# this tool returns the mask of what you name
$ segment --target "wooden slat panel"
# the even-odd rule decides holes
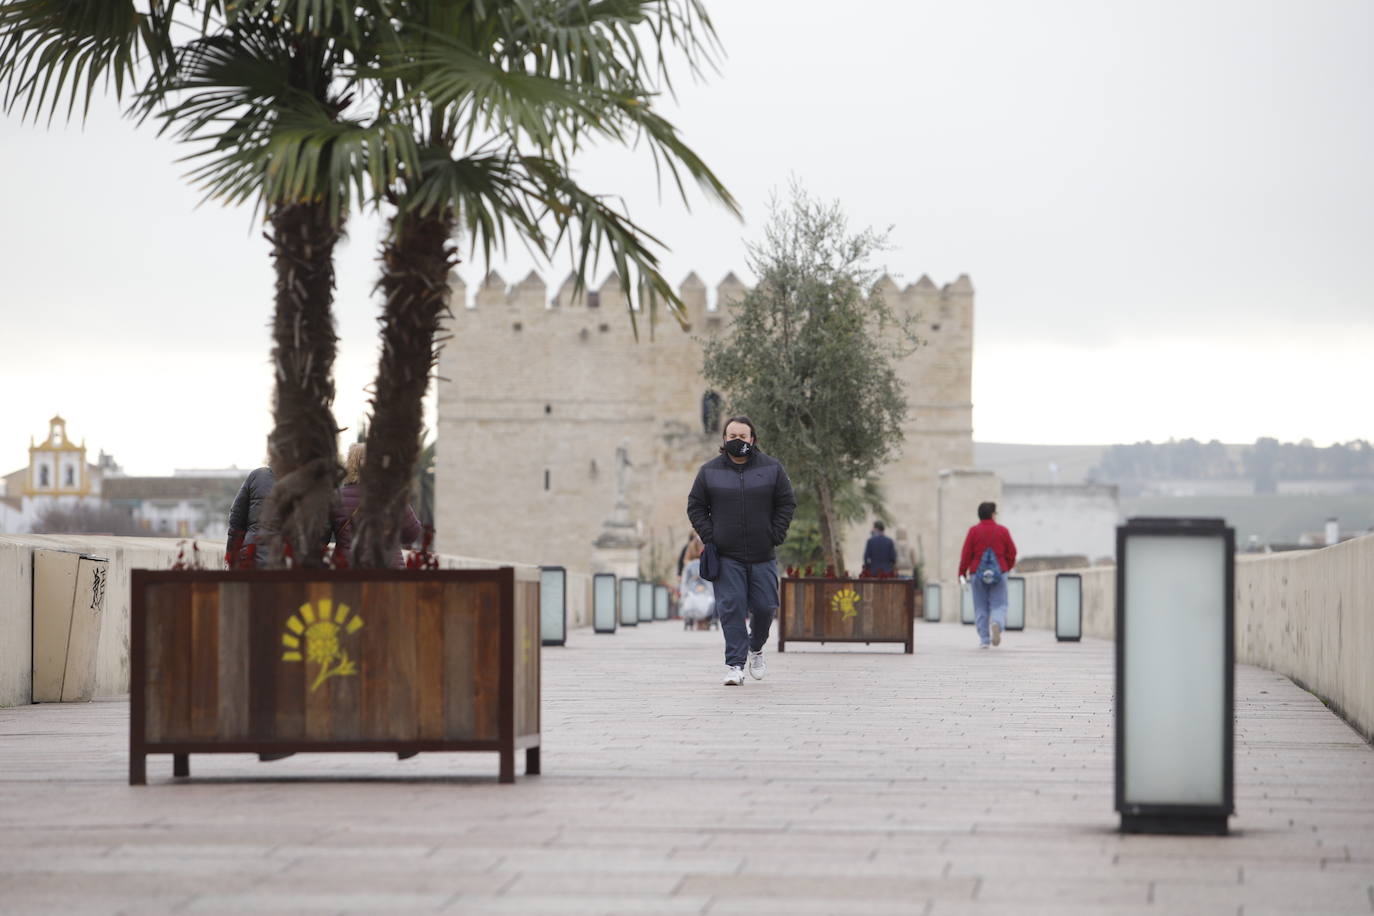
[[[381,737],[397,740],[414,740],[418,735],[416,688],[417,651],[416,646],[417,619],[416,600],[417,594],[414,582],[364,584],[364,603],[376,616],[379,607],[388,618],[386,647],[388,686],[388,708],[387,729]]]
[[[249,736],[250,671],[249,664],[250,586],[246,583],[219,583],[219,597],[217,650],[218,711],[217,736],[229,740],[242,739]]]
[[[190,734],[197,738],[214,738],[218,732],[219,705],[218,698],[219,672],[219,586],[209,582],[197,582],[190,585],[190,643],[189,648],[190,662],[189,681],[186,685],[189,693],[189,720]]]
[[[160,741],[165,733],[164,712],[167,694],[170,688],[168,654],[171,643],[165,636],[168,626],[168,619],[174,604],[172,586],[155,584],[145,588],[144,606],[145,676],[144,699],[144,730],[147,742]]]
[[[357,676],[333,675],[315,683],[321,671],[321,664],[308,658],[304,661],[306,680],[304,699],[304,732],[309,739],[329,740],[333,731],[333,702],[337,683]],[[325,580],[307,584],[304,599],[311,607],[316,616],[315,624],[307,624],[307,635],[311,626],[333,627],[339,649],[356,665],[355,654],[349,651],[351,640],[335,619],[338,610],[331,584]],[[336,670],[343,659],[337,655],[328,670]]]
[[[163,675],[166,687],[160,691],[159,714],[162,724],[162,735],[165,740],[185,740],[191,737],[190,718],[191,626],[190,622],[191,592],[187,584],[177,583],[159,587],[158,618],[156,625],[161,629]]]
[[[273,705],[266,717],[266,732],[258,731],[258,721],[254,722],[255,736],[280,740],[301,740],[305,735],[305,695],[316,667],[307,660],[286,662],[283,658],[282,634],[288,632],[288,621],[293,615],[305,623],[301,606],[306,603],[308,583],[304,582],[273,582],[258,586],[254,603],[251,637],[253,655],[264,654],[267,667],[273,670],[272,683],[273,689],[268,698]]]
[[[515,586],[515,665],[514,690],[515,734],[519,736],[538,732],[538,682],[541,648],[539,612],[539,581],[528,582],[517,580]]]
[[[442,739],[445,730],[443,681],[444,673],[444,586],[437,582],[425,582],[416,584],[415,616],[417,733],[421,739]]]
[[[353,675],[330,677],[319,690],[328,690],[330,737],[340,740],[364,738],[362,722],[363,648],[369,636],[373,617],[364,607],[361,583],[352,582],[333,582],[331,590],[337,619],[341,605],[346,608],[346,619],[342,622],[341,645],[358,671]]]
[[[445,737],[458,740],[475,738],[476,733],[476,699],[473,693],[474,673],[477,664],[478,588],[463,584],[449,583],[444,586],[443,616],[444,718]]]
[[[366,621],[358,633],[360,637],[361,683],[360,726],[364,739],[384,740],[390,734],[391,698],[392,679],[389,673],[389,633],[394,621],[388,600],[378,600],[376,585],[364,582],[361,587],[360,612]]]
[[[844,640],[906,642],[909,632],[907,597],[911,584],[905,581],[845,580],[802,580],[785,582],[782,587],[788,591],[788,609],[784,624],[786,640],[809,641]],[[842,602],[834,601],[845,589],[853,589],[859,596],[854,613],[846,620]]]

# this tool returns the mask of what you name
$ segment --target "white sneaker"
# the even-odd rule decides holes
[[[756,652],[751,650],[748,655],[747,668],[748,673],[756,680],[763,680],[767,673],[767,667],[764,659],[762,649]]]
[[[744,671],[742,667],[738,666],[727,667],[725,678],[723,682],[725,686],[741,686],[744,681]]]
[[[995,622],[991,624],[991,644],[994,646],[1000,646],[1002,630],[1000,625]]]

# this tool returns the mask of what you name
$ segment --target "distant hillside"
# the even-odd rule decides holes
[[[995,471],[1004,483],[1067,484],[1086,483],[1091,470],[1099,465],[1110,445],[1035,445],[1008,443],[988,443],[974,442],[974,468]],[[1051,464],[1056,467],[1051,472]]]

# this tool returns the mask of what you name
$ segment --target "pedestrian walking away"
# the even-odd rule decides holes
[[[265,465],[250,472],[240,488],[231,506],[228,518],[228,532],[226,546],[226,563],[231,568],[262,567],[267,559],[265,550],[268,533],[264,524],[263,511],[275,484],[274,472],[270,466]]]
[[[767,671],[763,652],[779,602],[779,582],[775,548],[785,540],[797,502],[789,479],[780,461],[760,451],[754,425],[747,416],[729,418],[723,429],[720,455],[700,467],[687,499],[687,516],[705,545],[713,545],[719,558],[719,572],[714,581],[716,609],[725,643],[725,686],[741,686],[746,672],[754,679],[763,680]]]
[[[897,563],[897,553],[895,544],[885,533],[885,524],[880,520],[873,522],[873,528],[865,548],[862,567],[871,575],[886,575],[893,574]]]
[[[971,589],[975,612],[975,622],[981,648],[1000,645],[1002,633],[1005,629],[1008,597],[1006,576],[1015,566],[1016,548],[1009,529],[996,522],[996,503],[984,502],[977,507],[979,521],[968,530],[961,554],[959,576]]]

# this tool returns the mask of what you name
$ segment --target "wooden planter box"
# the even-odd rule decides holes
[[[782,599],[778,638],[778,651],[783,652],[788,642],[902,642],[908,655],[914,652],[915,580],[904,579],[784,578],[781,583]]]
[[[540,651],[539,582],[536,570],[483,570],[401,571],[380,570],[186,571],[132,571],[130,784],[145,784],[147,753],[173,753],[175,776],[188,776],[190,753],[242,752],[385,751],[407,757],[421,751],[494,751],[500,753],[500,782],[514,782],[516,750],[526,750],[526,774],[540,772]]]

